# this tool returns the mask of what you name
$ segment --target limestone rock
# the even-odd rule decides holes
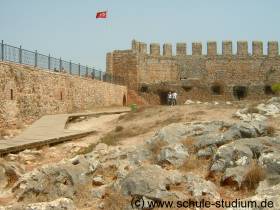
[[[223,176],[221,182],[225,184],[226,183],[230,183],[232,186],[232,184],[238,188],[241,188],[242,185],[245,180],[246,176],[247,170],[248,167],[242,166],[238,166],[231,168],[227,168],[224,175]]]
[[[274,148],[273,150],[267,151],[261,154],[259,161],[262,165],[266,167],[266,168],[269,173],[273,173],[280,174],[280,153],[279,149],[275,150]]]
[[[184,176],[186,177],[186,181],[187,191],[191,192],[192,196],[193,196],[197,199],[201,199],[204,195],[205,196],[209,199],[213,200],[217,200],[221,197],[220,196],[214,183],[211,182],[204,179],[199,176],[192,173],[188,173]]]
[[[48,201],[62,197],[73,198],[76,191],[80,186],[91,184],[91,174],[97,169],[98,163],[95,159],[85,155],[86,156],[79,156],[67,161],[62,161],[56,164],[52,164],[44,166],[23,175],[15,185],[13,188],[13,191],[18,201],[34,201],[34,197],[39,201]]]
[[[105,184],[105,182],[102,176],[99,175],[99,176],[94,177],[92,181],[92,184],[96,186],[100,186]]]
[[[138,195],[145,196],[151,199],[162,199],[165,197],[171,196],[172,193],[168,192],[167,187],[171,184],[182,181],[183,177],[178,174],[178,172],[176,176],[170,174],[175,172],[169,172],[163,169],[157,165],[149,165],[145,166],[142,166],[131,172],[121,181],[120,186],[121,192],[125,195]]]
[[[59,199],[49,202],[34,203],[28,204],[22,204],[24,205],[17,204],[10,206],[4,207],[0,207],[0,210],[40,210],[76,210],[76,208],[73,201],[71,199],[65,198],[59,198]]]
[[[97,198],[100,199],[104,197],[106,192],[106,188],[107,186],[105,185],[101,185],[103,186],[94,187],[91,191],[92,196],[93,198]]]
[[[214,145],[215,146],[209,146],[203,149],[201,149],[197,152],[197,156],[201,158],[201,157],[206,158],[210,157],[214,155],[217,149],[218,148]]]
[[[162,148],[159,155],[158,156],[158,161],[161,162],[167,162],[178,167],[179,167],[184,164],[185,161],[188,157],[189,156],[187,148],[182,144],[176,143],[178,144],[173,144],[166,146]]]
[[[6,188],[15,183],[12,183],[18,180],[23,174],[24,173],[24,169],[19,165],[15,163],[11,162],[6,162],[8,161],[1,160],[0,163],[0,192],[3,190],[8,189]]]
[[[280,196],[279,198],[280,190],[280,184],[275,185],[271,186],[260,183],[260,184],[256,191],[257,193],[257,194],[251,197],[247,198],[241,201],[256,201],[258,206],[260,206],[261,202],[265,201],[266,200],[267,202],[272,201],[273,207],[267,208],[273,210],[279,210],[280,208]],[[227,208],[227,210],[244,210],[244,208]],[[260,208],[258,208],[246,208],[249,210],[256,210]],[[262,208],[265,209],[266,208]]]

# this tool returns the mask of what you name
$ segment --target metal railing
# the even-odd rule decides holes
[[[37,68],[40,68],[55,72],[68,73],[72,75],[75,75],[83,77],[90,78],[106,82],[122,85],[124,85],[124,79],[120,77],[111,75],[105,72],[91,68],[93,67],[84,66],[80,64],[73,63],[70,61],[66,61],[60,58],[54,58],[49,55],[45,55],[41,54],[36,51],[35,52],[23,49],[22,47],[15,47],[4,43],[3,39],[1,43],[0,58],[1,61],[7,61],[22,64],[33,66]]]

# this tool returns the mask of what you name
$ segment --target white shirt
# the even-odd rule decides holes
[[[172,94],[172,98],[175,99],[177,98],[177,93],[175,92],[173,93]]]

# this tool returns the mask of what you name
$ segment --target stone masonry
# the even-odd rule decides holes
[[[56,73],[17,64],[7,63],[0,62],[0,126],[6,124],[13,123],[18,120],[32,117],[36,119],[45,114],[66,113],[80,111],[97,106],[123,105],[126,101],[127,93],[127,88],[122,86],[82,77],[70,75],[65,73]]]
[[[179,92],[179,96],[185,101],[187,99],[210,100],[222,100],[261,99],[274,94],[270,87],[274,84],[280,82],[280,58],[278,48],[278,42],[274,41],[269,41],[267,50],[264,55],[263,44],[261,41],[252,41],[252,53],[248,52],[248,41],[237,41],[237,54],[233,54],[233,45],[231,41],[222,41],[222,54],[217,54],[217,43],[213,41],[207,43],[207,55],[202,54],[202,44],[198,42],[192,44],[192,55],[187,55],[187,46],[191,46],[184,43],[176,43],[176,54],[172,54],[172,45],[168,43],[164,44],[161,51],[160,44],[156,43],[150,44],[150,53],[147,52],[147,44],[133,40],[131,49],[127,50],[118,50],[108,53],[107,58],[107,71],[115,75],[124,77],[127,83],[128,88],[142,92],[146,92],[150,89],[156,90],[154,92],[162,95],[161,90],[162,86],[167,87],[171,90],[175,90]]]

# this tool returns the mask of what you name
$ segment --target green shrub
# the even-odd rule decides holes
[[[275,83],[277,84],[273,84],[272,87],[272,91],[275,92],[280,92],[280,83]]]
[[[137,104],[132,104],[130,105],[131,111],[137,111],[138,107],[137,108]]]

